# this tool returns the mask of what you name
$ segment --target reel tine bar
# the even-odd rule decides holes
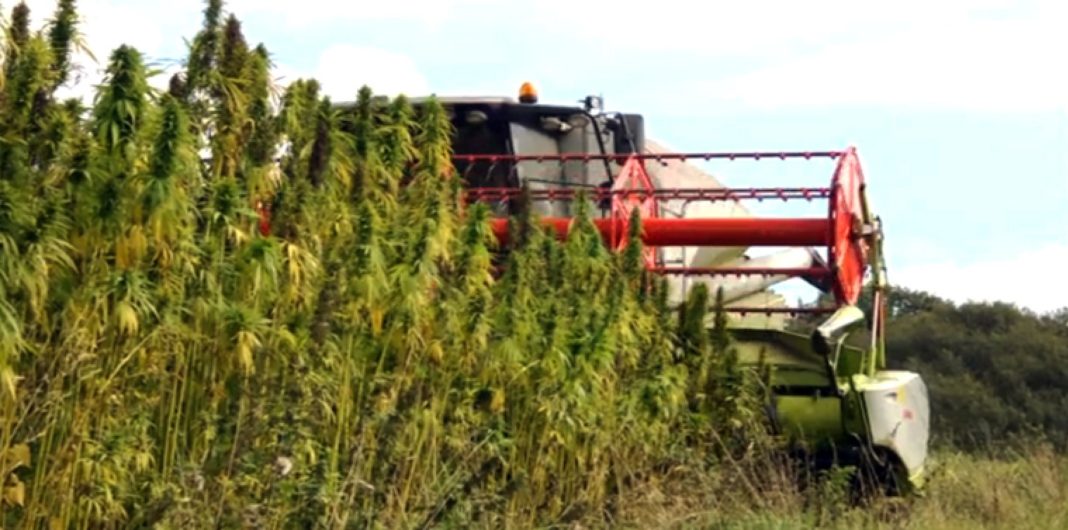
[[[572,153],[547,155],[515,155],[471,154],[454,156],[454,160],[466,163],[465,179],[476,164],[488,164],[491,170],[499,164],[508,164],[514,172],[521,162],[554,163],[603,161],[620,165],[620,169],[610,188],[579,189],[564,187],[527,190],[504,187],[469,187],[466,193],[467,201],[501,202],[519,199],[525,192],[530,199],[540,201],[572,201],[582,197],[601,202],[611,201],[611,216],[592,220],[608,245],[617,251],[625,247],[632,213],[637,210],[641,219],[646,266],[653,273],[683,276],[784,276],[829,279],[838,304],[856,304],[867,267],[868,251],[860,222],[863,218],[863,174],[854,148],[838,151],[729,152],[615,154]],[[831,186],[826,188],[655,188],[643,162],[654,161],[663,164],[693,160],[815,159],[834,159],[837,163]],[[730,247],[773,246],[826,248],[829,264],[825,267],[788,268],[739,268],[663,267],[656,264],[654,248],[669,246]],[[816,218],[660,218],[660,201],[678,201],[805,200],[825,200],[829,203],[827,216]],[[573,219],[564,217],[546,217],[540,221],[553,229],[560,238],[566,237]],[[730,308],[732,312],[773,314],[814,312],[810,309]],[[502,244],[508,240],[508,219],[499,218],[492,221],[492,230]]]

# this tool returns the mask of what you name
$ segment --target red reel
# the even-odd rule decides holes
[[[833,179],[829,214],[831,234],[830,236],[829,259],[832,271],[834,293],[839,303],[852,305],[856,303],[862,291],[865,273],[868,263],[868,246],[863,233],[865,219],[862,195],[864,187],[864,178],[855,149],[850,147],[839,160]]]
[[[824,247],[828,248],[828,288],[834,293],[837,305],[856,304],[862,291],[869,258],[866,205],[863,198],[864,178],[855,149],[851,148],[844,151],[809,153],[782,153],[774,159],[823,157],[838,159],[830,188],[808,189],[729,189],[723,190],[655,189],[645,167],[645,160],[685,160],[691,158],[759,159],[774,156],[764,153],[611,155],[611,159],[623,165],[611,189],[601,193],[612,197],[612,212],[610,218],[593,220],[608,245],[617,250],[625,248],[631,216],[636,209],[643,222],[644,259],[648,267],[668,274],[693,272],[692,267],[672,268],[658,267],[655,259],[657,246],[769,246]],[[828,215],[822,218],[659,218],[659,201],[686,196],[696,200],[730,200],[771,198],[811,200],[815,198],[829,198]],[[517,195],[522,190],[509,188],[469,189],[471,200],[499,200]],[[543,190],[539,200],[574,200],[577,195],[571,190]],[[560,237],[565,237],[572,220],[568,218],[543,218],[542,222],[553,227]],[[563,162],[579,155],[518,155],[512,159]],[[507,219],[496,219],[492,228],[502,242],[507,238]],[[587,162],[609,158],[583,155],[578,159]],[[797,276],[797,272],[790,270],[779,273]],[[493,156],[492,163],[507,157]]]

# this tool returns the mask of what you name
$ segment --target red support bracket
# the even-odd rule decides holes
[[[766,276],[779,276],[825,278],[831,275],[831,271],[824,267],[788,268],[758,268],[754,267],[748,268],[738,267],[734,268],[672,267],[655,267],[648,270],[653,273],[676,276]]]
[[[627,160],[612,187],[613,193],[611,219],[608,241],[613,249],[622,250],[626,247],[633,212],[637,211],[642,222],[657,218],[659,211],[658,204],[654,195],[654,187],[642,161],[634,156]],[[656,249],[648,245],[643,248],[643,259],[647,267],[656,267]]]
[[[831,197],[831,188],[728,188],[718,189],[696,188],[662,188],[645,191],[634,189],[625,190],[607,189],[577,190],[573,188],[530,189],[526,191],[531,200],[546,201],[568,201],[575,200],[582,195],[591,200],[597,201],[614,198],[620,195],[654,198],[659,201],[674,200],[692,201],[793,200],[807,200],[827,199]],[[466,193],[468,201],[502,201],[521,197],[525,191],[521,188],[488,188],[471,188]]]
[[[663,163],[669,161],[703,160],[708,161],[716,159],[733,161],[738,160],[751,160],[758,161],[764,159],[806,159],[823,158],[836,159],[845,155],[849,151],[770,151],[766,152],[718,152],[605,154],[583,153],[506,155],[502,154],[455,154],[453,160],[469,163],[482,162],[493,164],[504,162],[586,162],[607,160],[618,163],[624,163],[631,159],[646,161],[650,160]]]

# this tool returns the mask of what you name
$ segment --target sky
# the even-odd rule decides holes
[[[958,300],[1004,300],[1041,312],[1068,306],[1068,186],[1068,33],[1068,3],[1058,0],[899,0],[894,2],[853,0],[750,0],[743,2],[588,0],[396,0],[369,2],[318,0],[231,0],[226,7],[242,20],[248,40],[268,45],[281,83],[303,76],[315,76],[334,100],[350,100],[363,83],[382,93],[462,95],[512,95],[524,80],[537,84],[543,101],[570,103],[588,94],[603,95],[608,109],[644,114],[649,135],[679,151],[838,149],[853,144],[859,149],[873,205],[884,221],[891,282]],[[80,0],[87,43],[102,63],[110,49],[124,43],[138,47],[162,71],[178,67],[200,22],[201,1]],[[762,162],[712,164],[712,172],[731,186],[826,186],[834,167],[825,162]],[[99,66],[83,56],[84,75],[77,94],[99,79]],[[38,23],[50,16],[55,0],[29,0]],[[772,205],[757,205],[759,214],[782,213]]]

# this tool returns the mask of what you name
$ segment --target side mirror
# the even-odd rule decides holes
[[[865,313],[857,307],[851,305],[840,308],[818,327],[811,336],[811,345],[816,352],[828,356],[833,350],[834,345],[849,331],[865,320]]]

